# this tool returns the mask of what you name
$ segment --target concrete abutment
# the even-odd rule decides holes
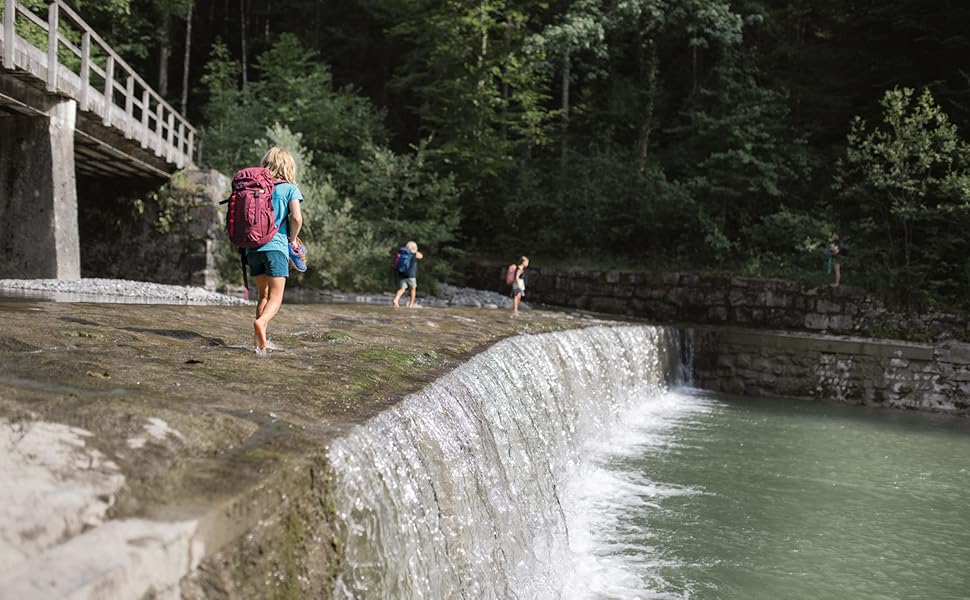
[[[42,115],[13,114],[0,118],[0,210],[3,216],[0,220],[0,277],[80,279],[80,258],[77,191],[75,176],[75,150],[74,146],[77,105],[75,101],[48,96],[44,103]]]

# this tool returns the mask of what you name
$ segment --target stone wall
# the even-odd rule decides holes
[[[950,314],[911,315],[892,312],[878,298],[861,288],[846,285],[835,289],[829,286],[807,287],[791,281],[705,275],[671,272],[607,271],[573,268],[537,267],[528,269],[527,301],[643,318],[662,323],[686,322],[704,324],[727,324],[748,327],[854,334],[930,341],[944,335],[970,340],[967,316]],[[503,278],[504,266],[478,264],[471,267],[469,277],[474,287],[509,292]]]
[[[224,209],[217,204],[227,196],[228,179],[216,171],[187,170],[178,173],[159,190],[158,185],[138,188],[132,182],[99,180],[79,182],[81,254],[81,268],[83,277],[105,277],[181,285],[193,285],[215,290],[219,283],[218,262],[220,241],[226,238],[224,231]]]
[[[847,403],[970,414],[970,344],[948,341],[936,344],[923,344],[814,334],[735,329],[726,327],[690,329],[693,345],[694,385],[701,388],[749,396],[779,396],[824,399]]]

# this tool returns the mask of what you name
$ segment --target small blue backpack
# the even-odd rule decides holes
[[[394,266],[397,272],[402,276],[406,276],[409,271],[414,258],[414,255],[406,247],[402,247],[395,258]]]

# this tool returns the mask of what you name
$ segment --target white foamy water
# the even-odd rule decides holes
[[[616,574],[607,580],[629,580],[634,588],[640,571],[622,563],[599,560],[603,542],[592,534],[596,523],[584,524],[568,513],[598,499],[583,490],[599,487],[623,490],[616,501],[641,503],[656,493],[682,493],[597,469],[595,457],[604,442],[631,449],[640,444],[664,441],[633,429],[627,419],[649,420],[633,410],[654,401],[664,402],[666,387],[680,372],[680,342],[676,330],[651,327],[600,328],[507,339],[333,445],[329,457],[335,476],[335,502],[345,561],[333,592],[337,598],[551,598],[574,597],[576,573],[583,569]],[[587,593],[600,593],[594,586]]]
[[[681,598],[656,591],[666,588],[657,568],[672,565],[653,549],[651,531],[631,519],[631,515],[660,509],[659,501],[664,498],[705,493],[702,489],[658,483],[642,472],[625,467],[624,459],[640,457],[648,453],[661,454],[680,447],[674,431],[685,419],[715,410],[717,404],[681,389],[642,399],[621,419],[618,427],[605,438],[594,440],[585,448],[583,464],[564,489],[563,506],[569,532],[571,569],[566,574],[561,597],[572,600],[603,598],[632,599]]]

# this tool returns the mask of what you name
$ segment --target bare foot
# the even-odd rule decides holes
[[[271,340],[267,336],[265,345],[265,349],[272,350],[280,350],[283,348],[276,344]],[[254,348],[260,348],[258,337],[257,335],[254,335]]]
[[[265,350],[267,346],[267,342],[265,324],[261,323],[259,319],[255,319],[254,322],[254,329],[256,340],[256,350]]]
[[[839,283],[831,283],[829,286],[834,288],[839,287]]]

